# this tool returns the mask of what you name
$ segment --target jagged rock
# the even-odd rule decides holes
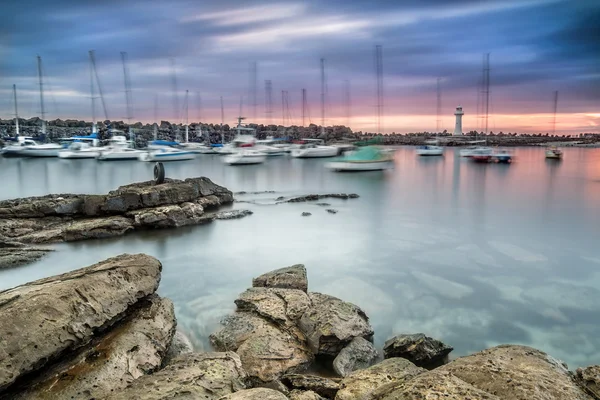
[[[400,357],[405,358],[414,363],[415,365],[427,368],[435,367],[443,364],[449,353],[454,349],[440,341],[426,336],[421,332],[416,334],[404,334],[398,335],[386,341],[384,347],[384,358]]]
[[[315,194],[311,194],[303,196],[296,197],[286,200],[286,202],[291,202],[293,203],[298,202],[302,202],[315,201],[326,198],[349,199],[359,198],[359,194],[348,194],[342,193],[340,194],[320,194],[322,195]]]
[[[135,227],[158,228],[164,228],[179,227],[189,225],[195,225],[201,223],[204,212],[203,206],[193,203],[187,202],[180,205],[172,205],[150,208],[132,211],[126,215],[133,218],[133,224]]]
[[[276,325],[269,320],[248,312],[238,312],[222,321],[224,328],[210,336],[211,343],[215,349],[237,351],[244,367],[254,382],[268,382],[278,379],[287,372],[301,372],[306,369],[313,359],[312,355],[298,330],[291,330],[291,333]]]
[[[342,349],[333,362],[334,371],[344,378],[354,371],[367,368],[373,365],[378,357],[378,353],[372,343],[361,337],[355,337],[348,345]]]
[[[7,398],[15,400],[29,400],[54,398],[59,399],[102,398],[124,388],[135,379],[153,372],[159,368],[174,333],[176,321],[172,301],[153,295],[135,305],[136,308],[126,319],[95,339],[73,357],[63,357],[57,365],[52,365],[39,376],[27,383],[24,391],[9,393]]]
[[[14,247],[2,247],[0,243],[0,269],[16,267],[34,262],[46,256],[48,253],[53,251],[53,249],[28,246]]]
[[[509,345],[502,345],[468,356],[459,358],[437,369],[448,372],[479,389],[503,399],[551,400],[589,400],[589,396],[576,384],[566,366],[545,353],[527,346]]]
[[[309,212],[302,212],[302,214],[300,215],[305,216],[309,216],[313,215]]]
[[[369,398],[373,400],[421,400],[425,399],[456,400],[499,400],[503,399],[508,400],[517,400],[512,397],[506,398],[498,397],[480,390],[445,371],[434,370],[426,373],[421,374],[411,379],[398,381],[386,384],[378,388],[372,392]]]
[[[392,382],[399,383],[405,382],[426,371],[416,366],[406,359],[398,358],[390,358],[380,363],[363,370],[359,370],[352,373],[341,381],[339,390],[336,396],[336,400],[344,400],[367,399],[372,398],[372,393],[377,389]]]
[[[217,213],[213,215],[213,218],[218,220],[222,220],[237,219],[245,217],[253,214],[253,212],[249,210],[234,210],[230,211],[225,211]]]
[[[42,279],[0,292],[0,335],[0,390],[6,388],[22,375],[41,368],[65,352],[89,343],[92,337],[118,320],[129,307],[140,299],[155,292],[159,284],[161,268],[160,262],[154,258],[143,254],[136,255],[123,255],[103,261],[92,266],[49,278]]]
[[[317,376],[293,374],[289,374],[282,377],[282,382],[291,390],[295,389],[297,390],[312,391],[326,398],[333,399],[340,388],[339,382],[326,378]]]
[[[317,203],[314,205],[326,207],[328,206],[332,206],[331,205],[330,203],[322,202],[321,203]]]
[[[224,353],[192,353],[179,356],[163,369],[151,375],[145,375],[133,381],[124,389],[106,398],[108,400],[157,400],[178,398],[179,399],[202,399],[215,400],[238,391],[245,389],[246,374],[242,367],[238,355],[232,352]]]
[[[163,360],[163,365],[167,364],[172,360],[180,355],[185,354],[191,353],[194,351],[193,346],[189,338],[181,331],[177,330],[174,335],[168,347],[168,349]]]
[[[264,388],[254,388],[240,391],[230,394],[221,398],[221,400],[287,400],[286,396],[278,391],[272,389]]]
[[[309,296],[312,302],[312,306],[301,318],[298,325],[300,329],[305,335],[311,350],[315,354],[335,356],[356,337],[362,337],[369,340],[373,337],[373,331],[366,315],[359,307],[334,297],[318,293],[310,293]]]
[[[589,366],[585,368],[578,368],[576,371],[576,376],[579,383],[586,391],[596,399],[600,399],[600,365],[595,365],[593,366]]]
[[[310,307],[311,303],[307,294],[301,290],[295,289],[285,289],[261,287],[254,287],[243,292],[235,302],[239,311],[252,311],[271,321],[288,329],[295,327],[294,322],[300,318]]]
[[[335,214],[338,212],[338,211],[334,209],[328,209],[326,210],[328,213]]]
[[[279,269],[263,274],[258,277],[253,279],[252,284],[253,287],[264,287],[290,289],[298,289],[307,292],[308,286],[307,274],[305,266],[301,264],[298,264],[293,266]]]
[[[316,393],[312,391],[292,390],[289,396],[290,400],[323,400],[324,398],[320,396]]]
[[[66,194],[53,194],[44,196],[32,197],[0,201],[0,218],[38,218],[50,216],[64,216],[75,215],[81,212],[84,200],[76,195]]]
[[[94,219],[78,220],[74,221],[66,226],[62,231],[63,241],[75,241],[89,239],[94,239],[107,238],[116,236],[120,236],[134,229],[132,222],[129,218],[118,216],[111,216],[113,217],[98,218]]]

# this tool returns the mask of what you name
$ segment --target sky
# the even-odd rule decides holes
[[[345,124],[356,130],[375,132],[378,128],[376,84],[375,45],[382,45],[383,97],[381,129],[384,133],[434,131],[437,127],[437,83],[439,77],[441,100],[440,130],[454,130],[454,108],[460,104],[464,108],[463,130],[481,130],[484,119],[477,115],[483,55],[490,52],[490,99],[488,129],[497,132],[552,132],[554,90],[559,92],[555,132],[559,133],[600,132],[600,4],[598,0],[450,0],[356,1],[348,0],[271,2],[215,0],[131,0],[7,0],[1,6],[5,18],[0,29],[0,118],[14,117],[12,85],[17,84],[19,115],[26,118],[41,114],[36,56],[42,57],[47,119],[72,118],[92,120],[89,50],[93,50],[107,111],[105,115],[99,99],[94,103],[97,119],[126,120],[127,111],[121,52],[127,52],[131,89],[133,121],[167,120],[185,122],[186,89],[189,121],[221,122],[220,98],[223,97],[225,123],[233,124],[240,112],[251,122],[267,123],[265,80],[272,80],[272,123],[302,124],[302,89],[307,89],[306,123],[321,123],[321,82],[320,59],[324,58],[326,81],[326,124]],[[282,107],[282,91],[287,91],[287,106]],[[252,82],[256,82],[256,108],[254,99]],[[256,62],[256,81],[251,70]]]

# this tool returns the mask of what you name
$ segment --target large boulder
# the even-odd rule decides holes
[[[301,290],[307,293],[308,284],[307,275],[305,266],[301,264],[298,264],[293,266],[279,269],[266,273],[258,277],[253,279],[252,284],[253,287],[263,287]]]
[[[313,356],[302,337],[298,337],[299,331],[290,333],[274,323],[253,313],[247,312],[237,312],[222,321],[223,328],[210,336],[211,343],[216,350],[223,351],[237,351],[245,369],[256,384],[276,380],[286,373],[301,372],[307,368],[313,360]]]
[[[378,353],[371,342],[361,337],[356,337],[344,348],[341,351],[333,361],[333,367],[335,372],[344,378],[354,371],[367,368],[373,365],[376,361],[378,357]]]
[[[163,369],[151,375],[145,375],[133,381],[125,388],[106,398],[108,400],[129,400],[134,399],[138,400],[181,399],[197,399],[214,400],[246,388],[246,374],[241,365],[239,357],[233,351],[223,353],[192,353],[179,356]]]
[[[527,346],[509,345],[502,345],[493,348],[484,350],[475,354],[457,359],[439,369],[448,372],[479,389],[503,399],[552,400],[589,400],[589,396],[577,385],[565,365],[554,359],[545,353]]]
[[[64,358],[56,365],[52,365],[32,381],[28,382],[25,390],[12,393],[10,397],[14,399],[42,400],[52,398],[60,399],[103,398],[124,388],[135,379],[155,371],[160,367],[175,329],[176,322],[172,301],[153,295],[135,305],[136,309],[123,321],[91,342],[74,356]]]
[[[323,397],[330,399],[334,399],[340,387],[338,382],[334,381],[334,380],[322,377],[309,375],[290,374],[283,377],[282,381],[289,389],[294,390],[312,391]]]
[[[301,290],[291,289],[275,289],[260,287],[255,288],[251,288],[242,293],[235,301],[238,310],[254,312],[262,317],[271,321],[288,329],[295,329],[295,323],[311,306],[311,302],[307,294]]]
[[[422,400],[426,399],[453,400],[501,400],[502,398],[478,389],[447,372],[435,370],[417,376],[411,379],[388,383],[374,390],[368,398],[374,400]],[[521,398],[511,398],[505,400],[516,400]],[[529,398],[522,398],[524,400]]]
[[[202,218],[204,211],[203,207],[194,203],[187,202],[180,205],[169,205],[151,208],[146,208],[129,212],[127,216],[133,218],[133,225],[137,228],[164,228],[179,227],[189,225],[195,225],[204,222]]]
[[[21,376],[43,367],[66,352],[88,344],[92,338],[122,317],[128,308],[142,298],[155,292],[160,281],[161,265],[155,258],[141,254],[136,255],[123,255],[103,261],[92,266],[49,278],[42,279],[0,292],[0,367],[0,391],[13,383]]]
[[[373,366],[363,370],[355,371],[341,381],[339,390],[336,396],[336,400],[345,400],[368,399],[372,397],[372,392],[383,386],[392,382],[399,383],[405,382],[426,371],[416,366],[406,359],[398,358],[391,358]]]
[[[356,337],[362,337],[368,340],[372,339],[373,331],[363,310],[353,304],[346,302],[334,297],[318,293],[310,293],[309,296],[313,306],[304,313],[297,325],[306,336],[310,348],[315,354],[335,356]]]
[[[177,330],[174,335],[169,346],[165,356],[163,360],[163,365],[167,364],[172,360],[180,355],[185,354],[192,353],[194,349],[192,344],[189,338],[181,331]]]
[[[441,365],[446,360],[448,355],[453,349],[452,347],[447,345],[442,342],[427,336],[421,333],[415,334],[404,334],[398,335],[386,341],[384,347],[384,358],[400,357],[405,358],[417,365],[425,368],[429,368]]]
[[[600,399],[600,365],[595,365],[584,368],[578,368],[576,372],[577,379],[581,386],[591,395],[596,399]]]
[[[254,388],[240,391],[227,395],[221,398],[221,400],[289,400],[286,396],[278,391],[272,389],[264,388]]]

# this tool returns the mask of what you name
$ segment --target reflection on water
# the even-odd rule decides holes
[[[217,156],[200,157],[197,161],[167,164],[167,176],[177,178],[205,175],[235,191],[274,190],[278,193],[237,196],[246,200],[271,200],[281,195],[333,192],[356,192],[362,196],[355,200],[325,200],[340,212],[334,215],[313,204],[264,205],[238,202],[234,207],[253,209],[254,215],[238,221],[219,221],[210,225],[135,234],[121,238],[59,245],[56,252],[37,264],[0,272],[0,288],[7,288],[31,280],[84,266],[123,252],[144,252],[159,258],[164,264],[160,293],[174,299],[180,327],[189,333],[198,347],[207,347],[207,338],[222,316],[232,311],[235,296],[249,286],[252,277],[271,269],[298,263],[307,264],[311,290],[321,291],[355,302],[366,310],[376,331],[377,345],[393,334],[404,332],[425,332],[454,346],[456,356],[505,342],[530,344],[568,362],[571,367],[600,362],[600,256],[597,240],[600,235],[600,149],[566,149],[563,162],[545,160],[542,148],[518,148],[514,165],[475,165],[450,151],[442,158],[418,158],[409,147],[397,151],[395,171],[343,175],[323,169],[324,160],[271,159],[263,166],[225,167]],[[129,182],[151,179],[153,164],[140,162],[100,163],[90,160],[0,159],[0,199],[55,193],[103,193]],[[312,217],[300,217],[302,211],[311,211]]]

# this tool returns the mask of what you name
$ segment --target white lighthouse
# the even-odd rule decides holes
[[[462,128],[462,117],[464,114],[462,108],[462,106],[457,106],[454,115],[456,116],[455,129],[453,133],[453,136],[459,136],[463,135]]]

